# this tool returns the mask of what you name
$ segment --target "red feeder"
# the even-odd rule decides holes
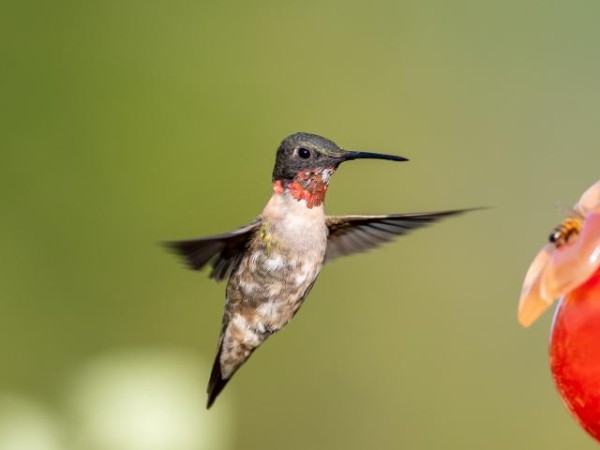
[[[600,269],[590,279],[567,295],[558,306],[551,335],[550,354],[551,370],[558,390],[566,405],[578,420],[582,427],[597,440],[600,441]]]
[[[554,230],[553,243],[547,244],[537,255],[527,273],[520,300],[518,317],[522,326],[529,326],[557,299],[561,299],[553,321],[550,345],[550,365],[557,388],[566,405],[585,430],[600,442],[600,180],[584,193],[574,210],[574,215]]]

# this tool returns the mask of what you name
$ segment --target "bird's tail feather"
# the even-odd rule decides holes
[[[220,361],[222,349],[222,343],[221,343],[217,352],[213,365],[207,389],[208,396],[207,405],[207,410],[211,407],[217,397],[227,384],[229,381],[230,377],[226,379],[223,378],[221,370],[221,365]]]

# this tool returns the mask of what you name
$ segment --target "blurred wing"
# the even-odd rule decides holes
[[[415,229],[423,227],[444,218],[461,214],[473,209],[464,209],[427,213],[420,213],[368,216],[330,216],[325,219],[329,230],[328,242],[325,260],[327,262],[339,257],[366,251],[390,241],[397,236],[406,234]]]
[[[187,240],[167,242],[165,245],[183,258],[187,266],[193,270],[200,270],[210,262],[213,269],[209,277],[219,281],[227,279],[241,260],[254,231],[260,226],[260,221],[258,220],[251,224],[228,233],[202,238]]]

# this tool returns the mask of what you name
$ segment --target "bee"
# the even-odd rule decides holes
[[[549,242],[558,248],[568,243],[570,240],[578,235],[582,226],[583,218],[578,214],[576,215],[565,219],[561,224],[554,228],[549,236]]]

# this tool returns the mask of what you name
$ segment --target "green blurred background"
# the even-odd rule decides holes
[[[600,63],[597,1],[294,1],[290,2],[142,1],[9,1],[0,2],[0,204],[2,208],[0,223],[0,450],[91,449],[394,449],[590,449],[596,447],[564,409],[550,379],[546,349],[551,313],[526,331],[517,326],[516,309],[522,279],[530,260],[563,213],[557,202],[568,208],[599,177]],[[236,376],[208,415],[204,412],[205,388],[219,328],[225,288],[184,268],[156,242],[221,232],[251,221],[269,197],[274,152],[282,137],[299,130],[323,134],[346,148],[395,153],[411,158],[403,165],[374,161],[346,164],[334,178],[326,205],[329,213],[386,213],[491,205],[492,209],[447,221],[365,255],[340,260],[325,268],[302,311],[288,328],[267,343]],[[150,421],[137,421],[147,411]]]

